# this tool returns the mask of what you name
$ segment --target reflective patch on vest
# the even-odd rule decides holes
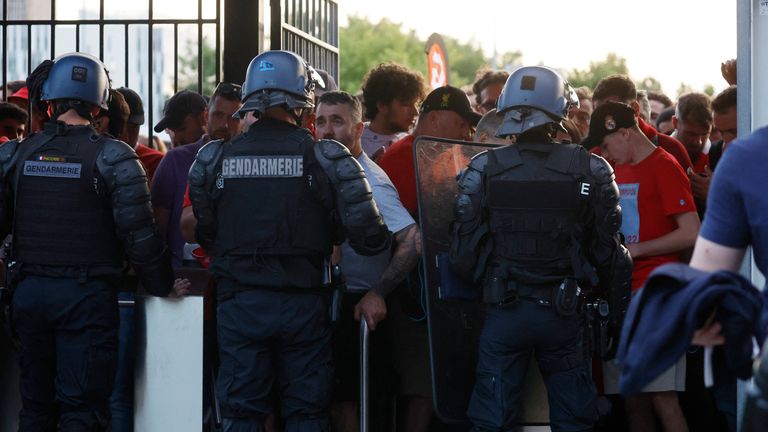
[[[241,178],[290,178],[301,177],[304,175],[303,166],[303,156],[287,155],[277,155],[273,156],[250,156],[228,157],[223,160],[222,169],[222,177],[226,179]]]
[[[82,166],[80,163],[59,162],[39,161],[25,161],[23,175],[26,176],[47,177],[64,178],[80,178]]]

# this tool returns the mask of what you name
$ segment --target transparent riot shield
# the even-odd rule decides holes
[[[427,137],[419,137],[414,144],[414,157],[416,172],[420,224],[423,246],[423,271],[425,280],[432,380],[433,402],[437,416],[443,421],[449,423],[467,423],[466,411],[474,384],[479,339],[484,319],[484,307],[481,301],[481,288],[463,281],[451,271],[448,261],[455,198],[457,194],[457,175],[466,168],[472,156],[496,146],[492,145]],[[534,361],[530,366],[523,396],[523,424],[548,424],[548,408],[545,388]]]

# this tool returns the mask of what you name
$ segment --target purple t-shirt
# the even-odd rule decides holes
[[[152,180],[151,191],[152,206],[170,211],[170,215],[165,239],[172,253],[172,264],[174,268],[182,267],[183,249],[185,243],[180,228],[180,221],[186,189],[188,173],[198,151],[209,139],[208,135],[204,135],[194,143],[181,146],[168,151],[159,164]]]

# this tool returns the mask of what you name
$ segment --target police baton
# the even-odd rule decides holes
[[[360,356],[359,360],[360,378],[360,432],[368,432],[369,426],[369,371],[368,367],[369,355],[369,330],[367,321],[365,316],[361,314],[360,321]]]

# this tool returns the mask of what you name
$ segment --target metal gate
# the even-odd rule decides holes
[[[179,89],[188,88],[209,95],[220,78],[220,54],[221,0],[141,0],[133,3],[120,0],[4,0],[2,6],[2,83],[23,79],[42,61],[69,51],[87,52],[101,59],[110,71],[113,87],[130,87],[139,93],[147,106],[147,121],[143,133],[151,136],[151,127],[162,112],[164,101]]]

